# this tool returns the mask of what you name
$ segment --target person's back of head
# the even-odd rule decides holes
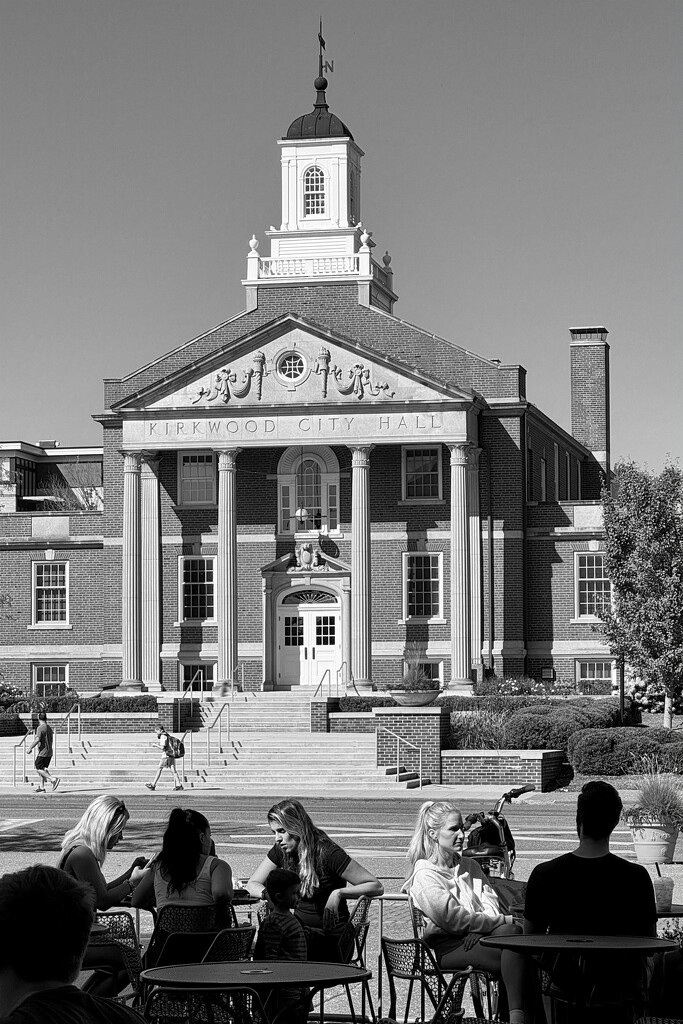
[[[577,832],[582,835],[594,840],[602,840],[608,838],[618,823],[623,805],[618,792],[612,785],[599,780],[585,783],[577,799]]]
[[[210,829],[207,819],[200,813],[191,809],[173,808],[164,835],[158,861],[162,876],[167,883],[169,897],[174,891],[179,893],[196,878],[198,862],[203,851],[202,844],[202,835],[207,833]]]
[[[3,875],[0,879],[0,972],[10,970],[23,982],[40,986],[47,982],[72,983],[78,975],[94,916],[94,893],[90,887],[77,881],[59,869],[44,865],[36,865],[14,873]]]
[[[44,711],[40,711],[38,715],[38,720],[41,722],[47,722],[47,715]]]
[[[296,886],[300,886],[300,879],[296,872],[286,869],[274,868],[268,875],[265,881],[264,886],[272,903],[277,907],[281,905],[285,896],[289,890]]]

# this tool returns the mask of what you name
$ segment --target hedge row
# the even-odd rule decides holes
[[[80,698],[76,695],[66,695],[59,697],[40,700],[33,697],[13,702],[11,710],[20,713],[30,713],[37,714],[39,710],[44,710],[48,713],[66,713],[71,710],[75,703],[80,702],[82,713],[104,713],[157,712],[157,700],[154,695],[146,694],[141,694],[137,696]]]
[[[596,774],[612,776],[630,774],[639,770],[638,760],[645,755],[654,755],[664,771],[683,773],[683,733],[661,728],[650,727],[645,728],[589,728],[581,730],[570,737],[568,744],[568,758],[575,772],[582,774]]]

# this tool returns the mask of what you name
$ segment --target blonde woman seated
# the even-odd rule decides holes
[[[428,801],[421,806],[415,830],[408,851],[408,859],[413,871],[403,887],[428,921],[424,937],[442,968],[449,970],[466,969],[469,965],[501,976],[507,991],[511,1024],[524,1024],[524,958],[511,952],[482,947],[479,941],[482,936],[520,933],[520,929],[513,924],[513,917],[500,914],[497,896],[477,862],[462,856],[464,833],[461,811],[449,801]]]
[[[61,845],[61,854],[58,867],[77,880],[90,884],[94,893],[95,909],[103,911],[120,904],[129,897],[145,874],[143,867],[147,858],[137,857],[128,869],[114,880],[107,882],[102,871],[106,856],[121,840],[129,815],[123,801],[113,796],[103,795],[92,801],[75,827],[66,833]],[[128,978],[118,946],[105,944],[87,947],[83,962],[83,971],[94,971],[83,987],[92,994],[107,997],[114,996],[128,984]]]
[[[208,820],[200,813],[191,809],[174,808],[171,812],[160,852],[153,861],[152,867],[135,891],[132,900],[132,906],[146,908],[153,904],[159,910],[168,904],[194,906],[216,906],[219,918],[233,897],[232,870],[226,862],[211,854],[212,846],[211,830]]]

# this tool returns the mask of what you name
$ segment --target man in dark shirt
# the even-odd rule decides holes
[[[37,793],[45,792],[46,784],[49,783],[53,791],[57,788],[61,778],[52,776],[48,770],[53,754],[53,731],[47,720],[47,714],[42,710],[38,716],[38,722],[33,743],[28,748],[27,753],[38,747],[34,764],[40,780],[39,785],[36,790]]]
[[[580,843],[574,851],[537,866],[530,875],[526,893],[524,932],[529,933],[604,935],[656,935],[656,908],[652,882],[646,869],[612,854],[609,847],[610,837],[620,818],[623,803],[616,789],[607,783],[596,781],[584,784],[577,802],[577,831]],[[610,992],[620,992],[624,1002],[638,1004],[644,996],[644,961],[637,957],[632,960],[622,954],[618,957],[603,956],[595,970],[599,975],[599,985],[609,999]],[[580,982],[575,976],[570,982],[571,972],[576,970],[576,958],[564,958],[556,966],[555,977],[564,989]],[[592,969],[589,961],[580,980],[594,986],[598,979],[587,976]]]
[[[132,1009],[82,991],[73,984],[79,973],[94,916],[94,894],[90,888],[56,868],[39,865],[0,878],[0,1024],[141,1024],[142,1018]]]

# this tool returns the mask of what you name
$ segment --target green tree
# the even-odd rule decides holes
[[[673,717],[673,702],[683,689],[683,475],[679,467],[669,463],[658,476],[630,462],[619,464],[615,469],[616,485],[612,492],[603,491],[604,524],[606,539],[605,567],[612,584],[612,603],[601,612],[606,637],[614,654],[629,664],[647,684],[664,691],[665,697],[665,725],[671,729]]]

